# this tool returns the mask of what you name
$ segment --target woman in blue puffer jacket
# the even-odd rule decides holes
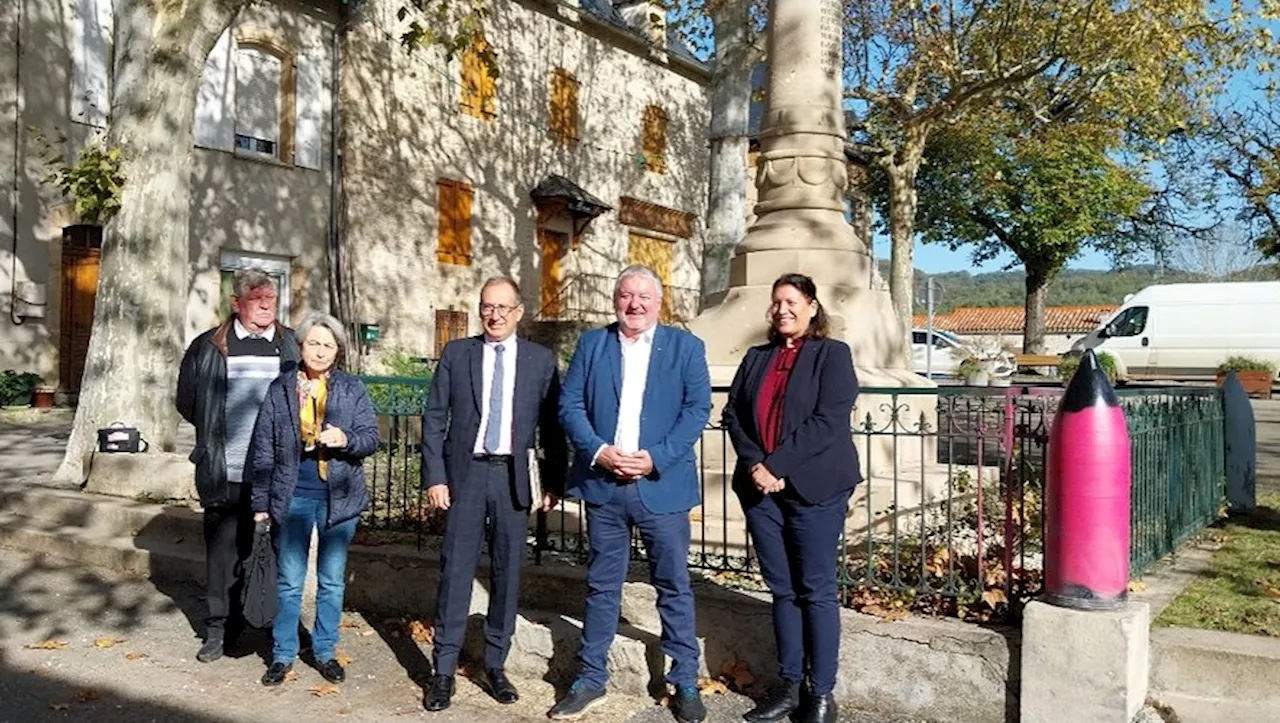
[[[289,673],[299,650],[298,626],[312,530],[318,530],[317,589],[313,649],[320,674],[332,683],[343,682],[346,673],[336,657],[343,603],[347,554],[360,516],[369,503],[362,460],[375,452],[379,442],[378,421],[366,389],[358,379],[336,368],[347,346],[343,325],[330,315],[314,312],[307,315],[297,329],[302,359],[300,371],[279,376],[271,385],[258,415],[248,459],[253,482],[252,504],[256,521],[271,520],[277,553],[279,608],[273,624],[273,661],[262,678],[263,686],[279,685]]]

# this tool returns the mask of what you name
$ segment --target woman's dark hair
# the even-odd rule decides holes
[[[830,332],[830,322],[824,306],[818,301],[816,286],[810,277],[802,274],[790,273],[781,276],[773,283],[771,293],[776,292],[779,287],[786,286],[791,286],[801,293],[806,299],[816,305],[816,312],[810,322],[805,336],[822,339],[828,337]],[[768,336],[770,342],[777,343],[782,341],[782,337],[771,324],[769,329]]]

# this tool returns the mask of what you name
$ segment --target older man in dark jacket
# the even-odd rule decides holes
[[[177,407],[182,417],[195,426],[196,446],[190,458],[195,465],[195,483],[204,512],[207,576],[207,633],[196,659],[208,663],[222,656],[226,640],[233,639],[244,625],[238,606],[238,562],[249,555],[253,533],[249,479],[245,468],[251,436],[258,411],[270,383],[281,373],[296,370],[301,353],[294,332],[276,321],[278,294],[271,278],[260,269],[252,268],[236,272],[231,302],[235,315],[227,322],[198,336],[190,345],[181,363],[177,393]]]

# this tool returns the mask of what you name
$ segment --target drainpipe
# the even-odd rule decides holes
[[[21,79],[22,38],[26,0],[18,0],[16,25],[14,29],[15,79],[14,125],[12,134],[13,150],[13,177],[10,196],[12,210],[11,287],[9,315],[13,325],[22,325],[25,320],[17,315],[16,308],[18,302],[17,283],[17,264],[20,187],[20,170],[22,117],[23,103]]]
[[[332,36],[331,104],[330,111],[330,164],[329,168],[331,185],[327,242],[328,288],[331,313],[339,319],[346,320],[344,314],[346,308],[341,259],[339,210],[342,199],[341,186],[341,160],[339,151],[341,50],[342,37],[346,30],[349,10],[345,1],[338,6],[339,17]]]

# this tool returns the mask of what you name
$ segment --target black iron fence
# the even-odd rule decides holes
[[[980,617],[1037,592],[1042,581],[1044,462],[1050,429],[1062,391],[1061,387],[863,388],[851,432],[858,447],[865,480],[852,499],[841,544],[839,576],[848,602],[886,614],[911,610]],[[1223,416],[1220,396],[1216,389],[1179,387],[1119,391],[1131,434],[1133,500],[1131,569],[1135,576],[1218,517],[1224,498]],[[428,381],[365,377],[378,408],[384,443],[366,467],[374,502],[365,519],[369,529],[421,545],[442,530],[440,518],[423,513],[419,488],[421,416]],[[760,586],[743,512],[729,486],[735,458],[726,432],[714,419],[698,446],[703,504],[691,512],[693,531],[689,566],[728,585]],[[533,516],[530,547],[536,563],[555,557],[586,557],[585,509],[575,500],[565,500],[552,512]],[[632,548],[636,559],[643,559],[644,551],[637,538]],[[727,390],[715,389],[718,403]]]

